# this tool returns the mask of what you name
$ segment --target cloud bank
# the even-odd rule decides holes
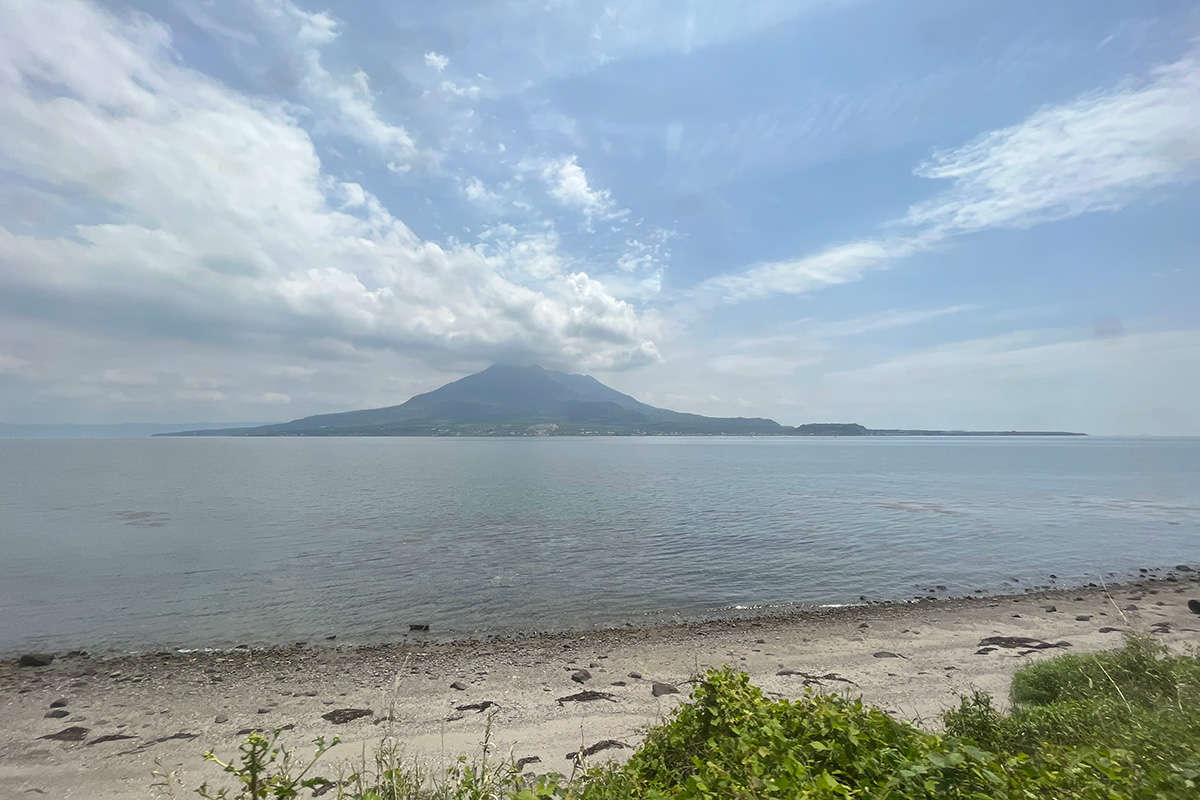
[[[56,319],[123,335],[242,340],[252,336],[338,341],[352,348],[388,348],[463,359],[530,358],[588,369],[614,369],[657,360],[653,326],[582,271],[525,283],[501,275],[496,261],[461,243],[440,244],[420,238],[360,184],[328,175],[293,108],[239,93],[177,63],[167,27],[139,13],[117,16],[77,0],[53,4],[21,0],[10,5],[0,51],[0,153],[5,169],[48,192],[71,198],[68,210],[52,219],[31,221],[26,230],[0,229],[0,288],[8,314],[35,314],[50,303]],[[416,145],[402,128],[382,122],[374,109],[366,73],[355,73],[350,85],[337,84],[321,66],[316,51],[336,35],[336,25],[326,15],[304,15],[297,37],[308,46],[310,91],[328,100],[333,116],[392,159],[410,157]],[[279,14],[299,14],[287,3]]]

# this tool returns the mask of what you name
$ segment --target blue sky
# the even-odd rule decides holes
[[[0,40],[0,421],[75,422],[277,419],[396,403],[495,361],[530,362],[591,374],[650,403],[704,414],[769,416],[786,423],[851,420],[878,427],[1065,428],[1101,433],[1200,434],[1200,11],[1191,3],[820,0],[781,2],[400,2],[7,0]]]

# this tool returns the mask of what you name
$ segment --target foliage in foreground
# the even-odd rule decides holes
[[[1169,656],[1163,647],[1147,639],[1131,638],[1121,650],[1089,656],[1064,656],[1023,668],[1013,679],[1011,713],[1000,713],[985,694],[963,699],[959,708],[946,713],[944,733],[926,732],[852,698],[811,693],[796,701],[770,700],[741,673],[714,669],[695,682],[690,701],[680,706],[665,724],[652,728],[626,765],[595,768],[569,779],[552,775],[528,781],[512,762],[489,763],[487,736],[481,757],[472,763],[463,758],[443,775],[425,775],[385,746],[371,765],[333,777],[307,777],[312,764],[298,765],[270,739],[256,733],[242,745],[240,762],[219,765],[239,780],[238,794],[200,794],[240,800],[281,800],[300,796],[301,789],[341,800],[534,800],[554,798],[585,800],[664,800],[668,798],[786,798],[832,800],[846,798],[1028,799],[1045,797],[1108,800],[1200,797],[1200,656]],[[327,748],[318,741],[318,757]]]

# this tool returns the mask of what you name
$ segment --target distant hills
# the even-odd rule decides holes
[[[814,423],[791,428],[765,418],[719,418],[678,412],[651,406],[602,384],[590,376],[564,373],[533,366],[495,365],[395,406],[312,416],[280,424],[164,432],[157,435],[194,436],[417,436],[462,435],[801,435],[824,436],[915,435],[1080,435],[1060,432],[997,432],[873,430],[851,423]]]
[[[7,439],[92,439],[143,438],[166,433],[220,428],[261,426],[262,422],[229,423],[191,422],[187,423],[130,423],[91,425],[67,424],[16,424],[0,423],[0,440]]]

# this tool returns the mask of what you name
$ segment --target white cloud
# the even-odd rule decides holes
[[[443,81],[440,85],[440,89],[445,93],[461,98],[472,100],[478,99],[482,91],[479,86],[470,86],[460,87],[451,81]]]
[[[689,294],[698,306],[760,299],[775,294],[801,294],[862,279],[868,271],[931,248],[953,236],[1000,227],[1027,227],[1092,212],[1122,208],[1156,187],[1200,179],[1200,58],[1195,53],[1107,91],[1085,95],[1068,103],[1039,110],[1017,125],[987,134],[964,146],[937,153],[914,171],[920,177],[951,181],[951,187],[928,201],[912,206],[904,217],[888,226],[902,234],[836,245],[798,259],[762,264],[704,281]]]
[[[916,170],[918,176],[952,181],[951,190],[911,209],[904,222],[949,235],[999,227],[1026,227],[1095,211],[1120,209],[1152,188],[1200,178],[1200,57],[1195,53],[1109,91],[1086,95],[1066,104],[1042,109],[1017,125],[987,134],[964,146],[936,154]]]
[[[424,61],[426,65],[434,69],[439,73],[444,71],[449,64],[449,57],[439,54],[433,51],[427,51],[424,56]]]
[[[576,154],[543,162],[540,167],[540,176],[545,181],[549,195],[561,204],[581,211],[587,219],[589,224],[595,219],[604,220],[623,218],[629,214],[628,209],[619,209],[609,190],[593,189],[583,168],[578,163]]]
[[[225,25],[203,10],[199,4],[185,0],[174,0],[173,7],[190,22],[198,28],[214,36],[219,37],[245,45],[256,45],[258,41],[252,33]]]
[[[708,368],[718,373],[756,377],[776,377],[785,376],[802,366],[816,363],[818,359],[811,357],[783,356],[756,356],[741,354],[731,354],[711,358],[707,363]]]
[[[0,374],[5,373],[16,373],[29,365],[29,361],[13,356],[0,354]]]
[[[266,392],[252,399],[252,402],[256,402],[267,405],[286,405],[291,403],[292,399],[288,394],[273,392]]]
[[[383,120],[375,106],[375,99],[370,88],[368,75],[362,70],[356,71],[348,82],[336,79],[322,67],[318,51],[312,50],[306,56],[308,69],[305,81],[306,88],[314,95],[323,99],[330,104],[334,113],[329,124],[348,136],[371,146],[382,156],[393,160],[388,164],[400,163],[407,167],[417,154],[417,147],[413,138],[403,126],[389,123]]]
[[[320,124],[325,128],[349,137],[369,147],[388,162],[388,166],[397,172],[406,172],[414,161],[433,159],[432,155],[421,151],[414,138],[404,126],[387,121],[377,105],[368,74],[360,68],[348,76],[332,74],[322,63],[322,49],[339,37],[339,22],[327,12],[307,12],[288,0],[257,0],[256,5],[268,19],[274,20],[282,35],[291,38],[290,46],[295,48],[303,71],[300,85],[320,115]]]
[[[801,367],[843,361],[851,351],[836,340],[889,330],[918,326],[934,320],[976,309],[971,305],[956,305],[948,307],[916,310],[896,309],[835,321],[802,320],[782,326],[777,333],[765,337],[744,338],[711,343],[706,349],[723,354],[713,357],[704,356],[706,367],[714,373],[765,378],[786,376]]]
[[[129,387],[152,386],[159,382],[156,377],[148,373],[119,369],[107,369],[97,373],[80,377],[81,383],[86,383],[112,386]]]
[[[703,281],[689,293],[694,303],[703,306],[759,299],[775,294],[802,294],[831,286],[860,280],[869,269],[882,267],[892,260],[912,254],[925,247],[925,240],[918,238],[899,238],[888,240],[865,240],[831,247],[816,254],[793,260],[773,262],[758,265],[739,273],[722,275]]]
[[[264,373],[271,376],[285,377],[295,379],[307,379],[312,377],[317,371],[315,368],[290,365],[268,367]]]
[[[223,402],[228,400],[229,396],[225,393],[217,390],[191,389],[176,390],[172,395],[174,400],[188,402]]]
[[[293,4],[285,1],[282,5],[286,12],[300,20],[300,28],[298,39],[304,45],[322,46],[333,41],[338,37],[338,22],[327,12],[305,12]]]
[[[897,309],[835,322],[821,324],[811,329],[811,334],[819,338],[847,337],[917,325],[944,317],[975,310],[979,307],[970,303],[933,309],[909,310]]]
[[[563,275],[566,260],[561,252],[559,236],[554,230],[520,234],[511,226],[502,226],[508,230],[502,232],[492,229],[487,232],[488,238],[493,239],[493,248],[483,250],[493,257],[492,262],[501,273],[518,281],[529,280],[540,282]]]
[[[498,209],[502,201],[500,195],[493,191],[481,180],[477,177],[471,176],[462,186],[463,195],[471,202],[485,208]]]
[[[633,365],[657,358],[653,324],[585,274],[542,269],[542,279],[501,274],[495,261],[465,245],[424,242],[364,188],[324,174],[311,140],[284,106],[248,98],[177,63],[166,27],[142,15],[122,20],[80,1],[50,4],[24,0],[10,4],[7,23],[0,35],[0,158],[9,170],[64,195],[85,195],[121,212],[114,222],[96,212],[95,222],[75,227],[71,238],[48,238],[0,229],[0,297],[55,298],[55,321],[142,338],[167,336],[182,340],[274,338],[294,348],[346,353],[373,348],[407,349],[479,360],[518,355],[564,365]],[[315,41],[332,28],[315,23],[306,36]],[[360,74],[358,90],[369,88]]]
[[[625,250],[617,259],[616,266],[619,271],[629,273],[650,270],[661,271],[662,266],[670,259],[671,253],[666,244],[677,235],[676,231],[656,226],[650,226],[640,234],[641,238],[628,237],[625,242]]]
[[[182,385],[188,389],[216,389],[228,386],[230,382],[225,378],[220,378],[209,375],[184,375],[181,379]]]
[[[644,270],[638,274],[624,272],[606,273],[599,276],[607,290],[616,297],[635,300],[642,303],[646,303],[657,297],[662,292],[663,270],[648,272]]]

